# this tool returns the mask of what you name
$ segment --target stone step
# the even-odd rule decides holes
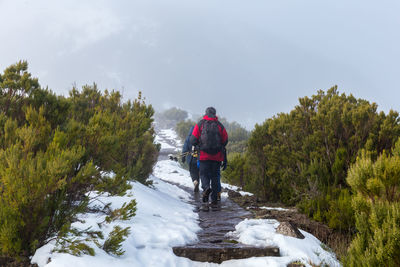
[[[175,255],[188,258],[194,261],[206,262],[221,263],[224,261],[234,259],[240,259],[253,257],[274,256],[280,256],[279,247],[267,247],[263,248],[255,247],[231,247],[197,246],[187,246],[185,247],[174,247],[173,251]]]

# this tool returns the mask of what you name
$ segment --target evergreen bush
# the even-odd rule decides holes
[[[364,151],[358,159],[355,164],[351,166],[347,179],[354,193],[352,203],[355,213],[357,234],[350,246],[348,255],[344,262],[346,266],[400,266],[400,162],[400,138],[391,156],[383,152],[375,161],[371,158],[371,154]]]
[[[33,78],[27,70],[28,62],[22,61],[7,68],[0,77],[0,257],[19,262],[25,261],[39,247],[54,239],[58,242],[57,250],[78,255],[83,253],[94,255],[94,249],[87,244],[91,242],[116,255],[122,255],[121,243],[129,233],[129,229],[115,229],[101,246],[100,240],[105,238],[101,232],[77,229],[71,226],[78,218],[79,213],[89,212],[89,192],[96,191],[98,196],[105,193],[123,195],[130,186],[129,181],[136,180],[146,184],[157,158],[158,148],[154,143],[154,131],[152,127],[154,111],[151,105],[146,105],[140,93],[135,101],[122,102],[122,97],[118,91],[99,91],[96,84],[84,86],[81,91],[76,88],[71,89],[69,97],[58,96],[49,90],[40,88],[37,78]],[[113,211],[108,204],[90,212],[108,212],[104,224],[117,220],[126,220],[135,215],[136,203],[134,200]]]
[[[349,167],[355,162],[360,149],[367,149],[373,159],[383,151],[391,149],[400,134],[399,114],[391,110],[387,115],[382,112],[378,113],[376,104],[362,99],[357,99],[351,95],[339,94],[336,86],[326,92],[321,91],[311,97],[300,98],[297,106],[290,113],[280,113],[260,125],[256,125],[247,142],[244,165],[238,158],[233,158],[229,168],[224,177],[256,194],[260,198],[269,201],[281,202],[288,205],[293,205],[297,204],[302,211],[317,220],[325,223],[335,229],[352,233],[355,229],[355,221],[351,204],[351,195],[346,179]],[[371,181],[371,186],[378,186],[375,182]],[[240,178],[240,173],[244,173],[244,178]]]

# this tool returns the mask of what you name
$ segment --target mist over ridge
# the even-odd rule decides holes
[[[298,102],[298,98],[316,94],[318,89],[327,90],[336,84],[341,92],[378,103],[379,109],[386,111],[391,109],[399,110],[397,87],[400,37],[399,31],[400,21],[398,13],[400,2],[390,0],[378,3],[373,1],[339,1],[322,3],[315,0],[300,2],[292,0],[283,2],[255,1],[248,3],[241,1],[191,1],[175,0],[164,2],[159,0],[117,1],[42,1],[2,0],[0,4],[0,28],[8,40],[0,43],[0,70],[22,59],[28,60],[30,71],[39,79],[42,86],[47,86],[56,92],[66,95],[75,83],[78,87],[96,82],[101,89],[114,89],[122,91],[125,98],[135,99],[139,90],[158,111],[174,105],[195,113],[202,113],[207,106],[215,106],[221,116],[237,121],[249,128],[280,112],[289,112]]]

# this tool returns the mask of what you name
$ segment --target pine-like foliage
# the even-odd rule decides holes
[[[110,254],[117,255],[115,256],[120,256],[124,254],[124,252],[121,248],[121,244],[129,233],[129,227],[127,228],[122,229],[121,227],[117,226],[115,226],[113,230],[110,234],[108,239],[104,242],[103,247],[104,251],[105,251]]]
[[[29,96],[35,93],[39,88],[38,78],[32,78],[30,73],[27,71],[28,67],[28,63],[25,61],[21,61],[5,69],[3,75],[0,74],[0,113],[13,118],[23,119],[24,115],[22,109],[24,105],[28,104],[29,100]]]
[[[252,191],[253,191],[252,185],[250,181],[246,181],[249,166],[247,164],[245,156],[239,153],[232,153],[228,155],[229,160],[229,164],[228,164],[226,169],[223,173],[224,180],[231,184],[235,184],[243,188],[243,190]]]
[[[384,153],[374,162],[365,150],[350,169],[347,180],[353,190],[354,194],[352,203],[356,214],[356,225],[358,232],[349,249],[349,253],[345,263],[348,266],[400,266],[400,138],[393,152],[393,155],[388,155]]]
[[[260,198],[270,201],[279,201],[285,204],[292,205],[297,204],[302,211],[311,217],[341,231],[353,232],[355,224],[351,202],[351,195],[346,180],[348,169],[355,161],[360,149],[367,149],[375,159],[383,150],[389,150],[400,135],[399,113],[391,111],[387,114],[377,112],[377,105],[361,99],[357,99],[351,95],[339,94],[336,86],[326,92],[321,91],[311,97],[300,98],[297,106],[290,113],[281,113],[267,120],[262,125],[256,125],[247,143],[247,152],[240,157],[236,156],[230,159],[230,165],[223,174],[224,178],[254,193]]]
[[[154,111],[151,105],[146,105],[140,94],[138,98],[132,102],[122,103],[120,93],[116,91],[101,93],[95,84],[92,86],[85,86],[81,92],[74,88],[70,93],[71,109],[71,129],[74,133],[73,136],[81,134],[85,137],[80,140],[74,137],[70,142],[77,142],[85,147],[88,151],[88,157],[98,166],[104,171],[114,170],[118,177],[124,176],[129,180],[135,180],[145,183],[156,161],[158,152],[157,148],[154,144],[154,131],[152,126]]]
[[[83,87],[82,92],[73,87],[68,98],[57,96],[49,90],[40,88],[38,81],[27,72],[27,62],[20,62],[8,67],[0,77],[0,258],[15,262],[26,260],[40,246],[51,240],[56,239],[59,251],[67,252],[77,255],[84,253],[93,255],[94,251],[89,242],[105,248],[116,255],[123,253],[119,246],[129,232],[128,229],[117,229],[102,243],[103,233],[90,230],[79,230],[70,226],[78,219],[78,214],[88,211],[89,192],[96,191],[98,196],[105,193],[122,195],[130,186],[129,181],[137,180],[145,184],[156,160],[158,151],[154,142],[154,131],[152,126],[154,110],[150,105],[146,105],[140,94],[136,100],[123,103],[119,91],[101,93],[95,85]],[[136,201],[132,201],[113,211],[106,203],[104,207],[96,211],[106,213],[106,218],[102,224],[118,220],[126,220],[135,215]],[[90,212],[96,212],[92,205]]]
[[[3,141],[4,149],[0,149],[0,180],[1,184],[0,213],[0,243],[1,251],[5,256],[15,257],[32,254],[38,245],[42,245],[45,237],[56,232],[58,227],[62,225],[70,216],[74,216],[79,210],[79,205],[75,206],[71,201],[76,200],[73,195],[81,196],[90,189],[92,184],[95,184],[94,177],[97,171],[91,163],[81,165],[85,152],[84,148],[80,146],[64,147],[51,136],[51,127],[43,116],[43,107],[38,111],[28,107],[26,114],[27,124],[20,127],[15,127],[16,123],[9,119],[5,125],[14,125],[14,127],[6,128],[7,136],[14,136]]]

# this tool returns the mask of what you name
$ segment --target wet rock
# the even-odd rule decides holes
[[[286,266],[289,267],[305,267],[305,265],[303,263],[299,262],[294,262],[290,263]]]
[[[173,251],[175,255],[188,258],[194,261],[206,262],[221,263],[224,261],[234,259],[240,259],[252,257],[275,256],[280,256],[279,248],[275,247],[257,248],[259,247],[202,247],[196,246],[198,247],[174,247]]]
[[[233,190],[229,190],[228,188],[228,194],[229,198],[239,198],[243,196],[240,194],[240,193]]]
[[[276,230],[276,232],[280,234],[297,238],[302,239],[306,238],[304,236],[297,228],[293,223],[289,222],[282,222],[278,227]]]

